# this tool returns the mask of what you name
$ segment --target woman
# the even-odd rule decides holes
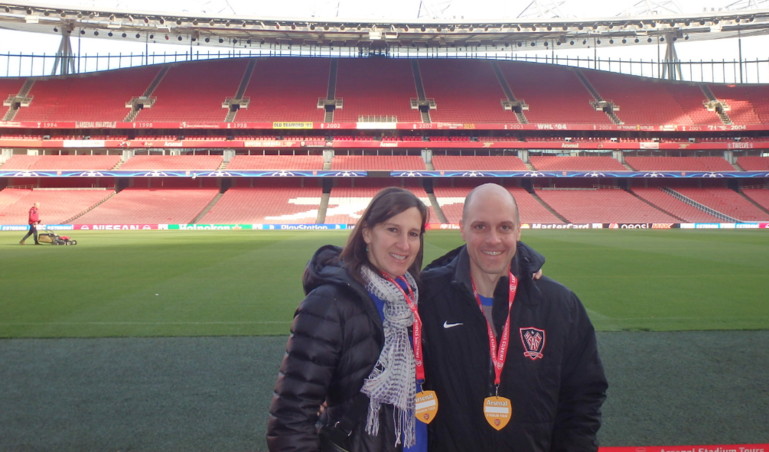
[[[382,190],[372,199],[343,249],[329,245],[320,248],[309,263],[303,279],[306,296],[297,309],[271,404],[267,438],[270,451],[317,451],[322,447],[316,421],[334,436],[346,425],[342,438],[345,449],[356,452],[410,450],[426,451],[426,425],[416,421],[414,415],[416,378],[410,328],[414,321],[418,290],[415,279],[422,264],[424,234],[428,208],[408,190],[391,187]]]

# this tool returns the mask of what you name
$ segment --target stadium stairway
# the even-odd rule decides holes
[[[236,92],[235,97],[229,100],[231,105],[237,102],[239,106],[243,100],[243,97],[247,88],[256,65],[257,60],[253,59],[249,61],[249,62],[243,77]],[[225,118],[224,122],[234,122],[235,119],[240,107],[233,110],[230,106],[230,110]]]
[[[659,210],[684,223],[688,222],[679,216],[674,214],[671,212],[659,206],[654,204],[647,200],[643,198],[633,191],[634,190],[624,189],[629,193],[641,201],[658,210]]]
[[[142,95],[140,99],[145,100],[149,100],[155,90],[171,68],[171,65],[166,65],[161,69]],[[124,119],[124,122],[134,122],[136,118],[143,108],[143,102],[139,102],[139,99],[135,98],[130,100],[131,110]]]
[[[114,190],[110,195],[83,211],[61,222],[61,224],[72,224],[77,218],[81,217],[87,213],[98,207],[116,195],[118,193]]]
[[[224,193],[220,191],[201,211],[191,222],[191,224],[197,224],[216,204],[222,197]]]
[[[417,59],[411,60],[411,65],[416,89],[419,102],[427,102],[420,67]],[[423,112],[421,108],[420,111],[423,123],[432,123],[431,118],[429,113],[429,109]]]
[[[321,224],[325,223],[325,219],[328,208],[329,201],[330,197],[330,192],[324,191],[321,196],[321,200],[318,211],[318,215],[316,219],[316,224]]]
[[[542,205],[545,209],[551,213],[565,224],[572,223],[561,215],[551,207],[538,196],[533,189],[530,193],[533,198]],[[527,163],[527,165],[531,165]]]
[[[326,102],[331,102],[335,101],[336,90],[336,86],[338,67],[338,59],[334,57],[331,61],[329,75],[328,86],[327,91]],[[324,122],[327,123],[332,123],[334,120],[334,113],[335,108],[331,108],[325,111]]]
[[[668,187],[664,187],[663,190],[675,198],[700,210],[716,217],[726,222],[739,223],[742,221],[724,214],[708,207],[692,199],[687,197]]]
[[[576,69],[575,68],[574,72],[585,87],[590,93],[593,97],[596,102],[603,102],[605,101],[600,94],[580,70]],[[623,124],[623,123],[613,110],[614,106],[612,103],[609,103],[604,112],[614,124]]]
[[[769,210],[761,204],[759,203],[741,190],[740,189],[739,193],[742,197],[752,204],[757,208],[765,213],[769,214]]]
[[[432,207],[436,214],[439,220],[443,224],[447,224],[448,221],[439,204],[435,195],[433,191],[427,192],[428,198]]]
[[[509,102],[518,103],[520,104],[517,109],[514,106],[513,111],[517,119],[520,124],[527,124],[529,123],[523,111],[523,103],[518,102],[498,64],[496,61],[492,61],[491,65],[504,92]]]
[[[718,102],[718,100],[714,94],[707,85],[702,84],[700,87],[703,93],[709,101],[714,102]],[[728,125],[732,125],[733,123],[730,117],[726,113],[726,112],[721,109],[717,109],[715,112],[719,117],[723,123],[723,124]]]
[[[19,111],[20,104],[24,101],[28,101],[27,96],[29,93],[35,82],[35,79],[27,79],[15,97],[11,99],[8,111],[5,114],[2,120],[5,121],[13,121],[15,117]]]

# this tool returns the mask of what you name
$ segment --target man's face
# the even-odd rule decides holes
[[[497,189],[477,193],[472,198],[470,204],[466,206],[465,217],[461,223],[461,236],[466,243],[473,273],[477,275],[479,271],[490,276],[505,276],[509,270],[510,263],[516,252],[517,243],[520,238],[520,230],[518,225],[516,208],[508,192]]]

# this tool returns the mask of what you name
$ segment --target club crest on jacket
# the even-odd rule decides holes
[[[532,327],[528,327],[524,328],[520,328],[520,333],[521,339],[524,349],[524,356],[534,360],[543,358],[543,351],[545,344],[545,330]]]

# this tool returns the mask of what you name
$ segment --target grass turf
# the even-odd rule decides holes
[[[0,233],[0,337],[80,337],[266,335],[287,334],[294,308],[302,297],[300,279],[305,264],[317,247],[329,243],[343,245],[348,232],[317,231],[91,231],[71,233],[80,243],[76,247],[18,246],[21,233]],[[763,230],[724,231],[660,230],[591,230],[587,231],[524,231],[523,240],[548,258],[544,273],[572,288],[581,298],[599,331],[635,331],[769,329],[769,305],[764,294],[769,293],[769,233]],[[462,243],[458,231],[432,231],[426,235],[425,263]]]

